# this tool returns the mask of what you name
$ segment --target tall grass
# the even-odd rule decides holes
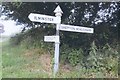
[[[4,78],[54,78],[54,77],[52,74],[52,70],[50,69],[54,68],[49,66],[53,65],[53,59],[49,59],[51,60],[50,62],[52,63],[48,64],[47,61],[46,63],[47,57],[45,56],[40,56],[46,54],[50,54],[51,56],[47,58],[49,58],[53,58],[54,52],[54,50],[53,43],[44,43],[42,40],[41,35],[40,37],[32,36],[28,35],[26,38],[24,34],[23,41],[19,40],[23,34],[18,34],[20,35],[14,37],[9,41],[3,42],[2,47],[2,70],[3,71],[2,76]],[[60,59],[60,67],[59,72],[55,77],[58,78],[107,78],[114,78],[118,77],[118,51],[110,46],[111,45],[106,44],[102,49],[98,49],[98,48],[94,42],[92,43],[87,55],[84,55],[85,52],[81,49],[83,48],[75,49],[73,49],[68,46],[62,45],[65,47],[61,48]]]
[[[13,46],[7,41],[2,44],[2,77],[5,78],[54,78],[52,71],[48,70],[50,69],[49,65],[45,62],[47,59],[47,58],[43,56],[45,58],[41,58],[41,55],[46,54],[54,55],[53,50],[51,53],[48,48],[39,47],[33,48],[35,47],[29,48],[28,49],[25,45],[24,47],[25,44],[14,46]],[[94,65],[95,64],[91,64],[96,67],[94,67],[88,68],[89,64],[88,64],[87,68],[84,66],[80,64],[79,64],[75,66],[71,66],[70,64],[66,63],[64,64],[62,60],[60,62],[60,66],[59,73],[54,77],[59,78],[117,78],[118,76],[118,65],[117,67],[118,62],[118,58],[112,57],[114,56],[104,57],[100,57],[102,56],[92,54],[92,51],[96,53],[96,52],[93,48],[91,51],[91,55],[92,59],[87,62],[94,60],[91,62],[95,62],[95,60],[98,60],[96,64]],[[107,53],[113,51],[112,49],[108,50],[109,51],[105,50],[106,52]],[[104,61],[102,62],[106,64],[105,65],[101,64],[100,61]],[[101,60],[99,60],[99,58],[104,58]],[[94,48],[95,45],[91,46]],[[78,54],[77,56],[74,57],[78,57]],[[52,55],[51,57],[48,58],[52,58]],[[72,53],[73,52],[69,53],[72,54]],[[52,62],[52,61],[53,60],[49,61]],[[76,52],[78,53],[77,50]],[[70,54],[69,56],[71,56]],[[52,67],[51,68],[52,70]]]
[[[3,56],[2,61],[2,67],[3,65],[2,72],[3,70],[2,75],[2,77],[5,78],[33,78],[44,77],[48,77],[48,73],[46,72],[42,69],[42,65],[40,63],[39,58],[41,54],[47,53],[47,51],[43,49],[37,49],[39,50],[33,49],[28,49],[23,46],[24,45],[20,46],[11,46],[9,42],[5,43],[3,43],[2,58]]]

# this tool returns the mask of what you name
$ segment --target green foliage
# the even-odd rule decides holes
[[[120,79],[120,58],[118,60],[118,73]],[[119,45],[118,46],[118,57],[120,57],[120,49],[120,45]],[[119,43],[117,44],[120,44],[120,41]]]
[[[21,0],[13,0],[13,1],[12,5],[18,8],[20,7],[22,3]]]
[[[71,51],[71,48],[67,45],[65,44],[61,46],[60,49],[60,59],[61,63],[65,64],[65,63],[69,62],[68,59],[68,55]]]
[[[81,64],[84,57],[83,53],[84,53],[82,49],[82,48],[77,49],[73,49],[67,45],[65,44],[63,45],[62,45],[60,49],[61,49],[60,52],[61,50],[60,55],[61,53],[60,58],[60,60],[62,64],[70,63],[72,66],[77,66],[75,65]]]
[[[16,34],[16,35],[10,38],[10,41],[11,45],[19,45],[23,39],[23,35],[24,37],[23,33],[19,33],[21,34]]]
[[[38,27],[36,28],[32,28],[26,31],[15,35],[16,36],[11,37],[10,41],[11,45],[23,45],[27,47],[28,48],[38,48],[36,47],[43,48],[49,48],[51,50],[53,46],[53,44],[52,46],[49,42],[49,44],[43,41],[44,40],[44,36],[50,33],[46,31],[48,30],[54,33],[54,29],[50,30],[52,29],[49,27],[45,28],[47,29],[40,28],[42,27]]]
[[[98,49],[95,44],[95,43],[94,41],[91,45],[90,51],[89,54],[87,61],[88,61],[87,64],[88,62],[88,66],[92,67],[90,68],[94,70],[92,71],[96,73],[99,71],[101,72],[102,71],[106,71],[106,73],[110,73],[110,75],[116,74],[115,75],[115,76],[119,76],[117,75],[118,71],[118,55],[116,54],[118,54],[117,50],[115,50],[107,44],[102,48],[104,49]]]
[[[62,46],[62,50],[64,50],[64,51],[60,56],[63,56],[64,54],[64,58],[67,58],[69,62],[70,61],[73,61],[69,63],[74,66],[67,66],[65,69],[61,70],[62,67],[60,66],[59,74],[55,77],[58,78],[114,78],[118,77],[118,56],[113,56],[112,57],[113,53],[112,54],[110,53],[114,50],[113,49],[110,45],[108,49],[107,47],[105,51],[109,50],[109,48],[111,48],[109,52],[110,55],[108,56],[106,56],[104,51],[103,49],[99,49],[97,48],[95,43],[94,41],[91,45],[91,47],[88,56],[83,56],[84,53],[82,49],[81,48],[77,50],[78,49],[70,49],[70,47],[66,45]],[[27,49],[22,46],[17,45],[17,46],[6,45],[9,44],[5,42],[3,48],[2,60],[3,62],[3,67],[2,72],[3,70],[2,76],[5,78],[9,77],[10,78],[21,78],[25,77],[30,78],[51,78],[54,76],[50,75],[53,73],[48,73],[43,71],[42,64],[40,64],[40,54],[43,53],[47,53],[48,50],[42,48],[38,48],[39,51],[35,51],[34,49]],[[88,59],[89,57],[93,57],[91,56],[95,56],[86,62],[89,64],[86,66],[90,66],[90,68],[86,68],[85,66],[81,65],[81,63],[83,64],[87,64],[85,63],[84,63],[82,58]],[[62,62],[63,58],[63,57],[59,59],[61,59]],[[65,65],[61,63],[60,63],[60,65]],[[68,64],[66,61],[64,62],[67,64]],[[50,62],[53,63],[53,60]],[[76,59],[74,58],[75,56],[76,58]],[[73,68],[68,68],[71,67]],[[107,43],[106,45],[108,45]],[[53,52],[52,50],[51,52]],[[96,61],[97,59],[97,63]],[[91,64],[92,62],[92,66]],[[90,61],[91,60],[93,61]],[[96,64],[93,64],[94,63]],[[77,65],[74,65],[75,64]]]
[[[54,15],[53,10],[57,7],[55,6],[60,5],[64,13],[62,17],[62,23],[67,24],[84,26],[93,27],[94,29],[94,33],[92,34],[73,33],[69,32],[62,32],[61,37],[62,42],[61,43],[69,45],[69,46],[78,48],[80,47],[89,49],[89,46],[93,40],[94,41],[96,42],[96,45],[98,45],[101,47],[105,45],[107,43],[111,44],[114,40],[117,40],[118,32],[118,25],[120,22],[119,18],[117,17],[118,15],[119,7],[119,3],[115,2],[111,2],[107,3],[103,2],[90,2],[77,2],[75,3],[71,2],[67,2],[61,3],[55,2],[47,3],[49,2],[31,3],[22,3],[22,4],[18,1],[19,2],[11,3],[5,3],[3,4],[4,8],[3,13],[7,13],[9,17],[18,22],[23,23],[27,23],[28,25],[24,27],[36,27],[32,25],[33,23],[28,19],[28,15],[32,12],[37,13],[49,15]],[[46,28],[43,29],[48,30],[45,32],[52,34],[53,31]],[[30,41],[32,39],[28,39],[32,44],[35,41]],[[35,23],[33,24],[39,24],[41,25],[41,23],[33,22]],[[8,11],[13,11],[13,14],[9,14],[11,13]],[[31,38],[31,37],[35,38],[36,35],[29,37]],[[74,13],[70,11],[74,10]],[[99,14],[97,13],[102,13],[103,15]],[[43,24],[42,22],[42,25],[46,25],[47,24]],[[107,15],[104,15],[105,13]],[[36,32],[33,33],[36,34]],[[44,31],[42,28],[41,29]],[[36,45],[38,44],[33,44]],[[89,17],[88,15],[89,13]]]
[[[81,63],[83,58],[83,50],[82,49],[76,50],[72,49],[70,53],[69,52],[68,57],[69,63],[72,63],[70,64],[74,66],[77,65],[79,63]]]
[[[41,68],[42,64],[41,66],[40,61],[39,59],[41,54],[46,53],[47,53],[47,50],[38,48],[39,49],[27,49],[22,46],[19,45],[11,46],[12,45],[8,42],[10,41],[3,43],[2,56],[2,78],[34,78],[39,77],[40,79],[40,77],[44,78],[48,77],[48,74],[45,72],[44,71],[42,67]]]
[[[93,26],[97,24],[94,23],[96,22],[98,18],[99,19],[103,21],[103,23],[108,23],[113,24],[111,23],[116,23],[118,22],[113,20],[119,20],[119,18],[115,17],[119,14],[115,14],[119,11],[119,3],[115,2],[111,2],[107,3],[103,2],[95,2],[97,3],[90,2],[92,3],[88,2],[81,2],[83,3],[79,2],[74,3],[72,2],[63,2],[65,3],[58,2],[60,3],[56,2],[50,2],[52,3],[46,2],[41,2],[37,3],[35,2],[29,3],[25,3],[25,2],[21,4],[19,0],[15,1],[16,2],[8,3],[4,3],[5,9],[4,11],[10,10],[16,12],[12,14],[7,14],[9,15],[13,15],[9,17],[12,17],[14,19],[18,19],[19,22],[27,23],[26,22],[30,24],[30,21],[26,18],[28,18],[27,15],[32,12],[46,14],[52,14],[53,16],[53,10],[57,7],[55,6],[59,5],[61,6],[64,13],[63,20],[65,23],[85,25],[86,26],[91,26],[89,25]],[[107,14],[103,16],[102,17],[98,14],[96,13],[101,10],[102,10],[104,11],[102,12]],[[70,11],[73,9],[75,9],[75,14]],[[92,15],[88,17],[83,16],[87,14],[88,14]],[[75,19],[75,20],[73,19],[74,17]],[[114,7],[114,12],[113,10]],[[19,7],[17,7],[18,5]],[[20,3],[20,6],[19,5]],[[110,14],[112,15],[109,15]]]
[[[89,61],[89,66],[94,67],[98,67],[99,65],[99,61],[98,60],[99,56],[97,46],[96,47],[94,40],[91,45],[91,46],[88,58],[87,60]]]
[[[103,54],[107,57],[113,56],[114,57],[118,57],[118,52],[117,47],[116,45],[116,49],[112,48],[107,42],[104,47],[102,49]],[[117,43],[117,45],[118,45],[118,44]],[[113,44],[113,46],[114,46],[114,45]]]
[[[97,42],[95,41],[94,40],[91,44],[89,49],[88,50],[88,45],[86,49],[83,48],[85,47],[79,48],[78,46],[73,48],[71,46],[64,43],[61,44],[60,49],[60,63],[64,64],[68,64],[69,63],[73,66],[75,67],[78,66],[78,71],[80,68],[80,72],[77,72],[74,76],[75,77],[79,77],[79,74],[84,74],[89,77],[96,77],[109,76],[113,75],[114,76],[119,76],[117,75],[118,71],[118,55],[117,46],[116,48],[113,44],[106,43],[103,47],[101,46],[97,46]],[[15,47],[17,45],[27,46],[25,48],[29,49],[29,48],[33,49],[38,48],[40,48],[40,50],[34,53],[40,53],[41,55],[41,51],[43,53],[45,52],[41,50],[44,49],[53,54],[50,55],[53,55],[54,51],[53,43],[44,43],[43,40],[44,35],[48,35],[43,32],[45,31],[46,33],[46,30],[45,30],[41,28],[33,28],[35,29],[31,29],[23,33],[19,34],[12,38],[11,37],[12,46],[14,43]],[[11,59],[11,62],[6,62],[4,61],[7,65],[4,66],[10,65],[11,66],[17,64],[17,63],[11,65],[12,61],[13,62],[15,61]],[[6,61],[8,61],[7,56],[5,56]],[[77,37],[73,37],[72,35],[73,39],[77,39]],[[54,64],[53,60],[52,59],[51,64]],[[72,76],[73,75],[68,74],[68,76]],[[79,73],[82,71],[84,73]],[[70,74],[74,74],[74,72],[73,72]],[[114,47],[111,47],[112,44]],[[17,49],[16,52],[14,53],[17,53]],[[48,30],[50,30],[49,27]],[[81,70],[82,68],[83,70],[83,71]],[[71,44],[70,42],[69,44]],[[87,53],[88,51],[88,55]],[[20,60],[22,60],[21,58]],[[19,58],[18,59],[19,61]]]

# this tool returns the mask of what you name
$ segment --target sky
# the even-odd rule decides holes
[[[1,17],[0,18],[0,23],[4,25],[4,30],[5,32],[0,34],[3,36],[11,36],[15,34],[20,32],[22,30],[23,26],[24,25],[16,25],[16,22],[12,20],[3,20],[3,16]]]

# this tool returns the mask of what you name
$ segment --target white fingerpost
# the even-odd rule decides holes
[[[59,30],[66,31],[78,32],[87,33],[94,33],[94,29],[93,28],[89,28],[80,26],[69,25],[61,24],[61,17],[63,12],[62,11],[59,5],[58,5],[56,9],[54,10],[55,16],[52,16],[40,14],[30,13],[28,17],[31,21],[35,22],[48,23],[52,23],[56,24],[56,35],[50,36],[44,36],[44,41],[47,42],[55,42],[55,47],[54,62],[54,75],[58,72],[59,66],[59,48],[60,42],[59,38],[60,40],[59,34]]]
[[[54,75],[58,72],[59,66],[59,48],[60,42],[55,42],[55,48],[54,61]],[[59,21],[60,19],[60,23],[57,23],[56,26],[56,36],[59,36],[59,29],[61,22],[61,17],[63,12],[62,11],[59,5],[58,5],[56,9],[54,11],[55,15],[58,19]],[[60,40],[59,39],[59,41],[60,41]]]

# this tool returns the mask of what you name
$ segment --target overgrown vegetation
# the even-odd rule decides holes
[[[9,42],[8,40],[8,42],[4,42],[3,44],[2,57],[3,57],[2,60],[2,78],[36,78],[41,77],[46,78],[44,77],[49,77],[51,76],[47,75],[51,73],[45,70],[47,66],[43,66],[46,64],[41,64],[41,55],[48,54],[50,54],[47,50],[42,48],[38,48],[34,49],[35,48],[29,48],[29,49],[25,46],[23,45],[25,44],[17,46],[12,46]],[[44,58],[46,59],[45,56]]]
[[[52,74],[52,68],[53,70],[52,64],[52,55],[54,55],[53,49],[52,48],[50,53],[49,50],[47,50],[47,45],[45,50],[45,48],[29,48],[25,46],[23,46],[24,44],[20,46],[21,45],[11,46],[8,42],[7,44],[3,43],[3,47],[2,58],[3,56],[2,63],[3,66],[2,71],[3,69],[2,77],[5,78],[11,78],[15,77],[24,78],[50,78],[54,77]],[[76,50],[71,50],[70,53],[67,53],[68,56],[66,56],[62,54],[59,56],[61,56],[60,61],[60,68],[59,72],[56,77],[65,78],[89,78],[117,78],[118,76],[118,55],[117,57],[118,52],[115,51],[115,55],[113,57],[113,54],[108,56],[105,56],[102,51],[102,53],[98,53],[98,51],[94,50],[95,46],[94,41],[91,46],[92,49],[90,51],[88,56],[84,56],[84,51],[83,53],[82,49]],[[44,55],[48,55],[50,54],[51,56],[51,57],[47,57]],[[109,52],[109,53],[113,51],[114,50],[109,51],[108,49]],[[68,62],[66,61],[63,60],[68,60]],[[68,49],[67,47],[66,52]],[[73,52],[74,54],[74,55],[72,54]],[[66,54],[65,51],[64,53]],[[109,49],[111,48],[107,48]],[[49,62],[49,66],[48,64]],[[107,49],[106,50],[107,52]],[[65,57],[62,57],[63,56]]]
[[[62,44],[60,47],[60,63],[62,66],[62,67],[60,66],[60,70],[57,76],[58,77],[89,77],[93,78],[94,77],[98,78],[109,77],[113,78],[118,77],[118,45],[115,45],[112,47],[107,43],[102,47],[99,48],[96,44],[94,40],[90,45],[90,46],[86,51],[82,48],[73,48],[66,44]],[[32,30],[28,30],[27,32],[19,34],[14,37],[13,36],[10,40],[10,45],[14,47],[10,48],[12,49],[5,48],[5,50],[3,48],[3,60],[4,64],[3,65],[3,76],[5,77],[9,76],[13,77],[13,75],[11,75],[10,75],[11,73],[6,72],[7,68],[4,67],[13,66],[17,66],[26,63],[26,64],[30,62],[27,61],[32,61],[34,65],[34,59],[38,57],[36,56],[40,56],[39,54],[44,54],[50,53],[51,57],[52,58],[53,58],[54,54],[54,47],[53,43],[46,43],[42,41],[43,39],[42,29],[38,34],[34,35],[36,36],[31,37]],[[24,51],[27,51],[25,50],[31,51],[27,53],[29,53],[33,51],[34,56],[31,56],[32,59],[29,60],[21,58],[21,56],[25,54]],[[20,75],[19,77],[28,77],[27,74],[30,72],[26,73],[23,73],[27,75],[25,76],[24,76],[15,72],[12,73],[15,73],[18,75],[14,75],[14,76],[18,77]],[[53,77],[52,76],[52,71],[49,73],[47,73],[45,77]],[[10,57],[12,57],[16,56],[17,60],[14,59],[8,60],[11,58]],[[51,66],[52,64],[53,66],[53,59],[50,60],[50,61]],[[39,75],[38,77],[42,77],[39,73]],[[9,60],[10,61],[12,62],[5,62]],[[32,77],[36,77],[38,76],[29,76]],[[19,41],[19,38],[23,39]],[[63,67],[63,65],[66,66],[68,67]],[[38,49],[38,51],[34,51],[37,49]],[[34,72],[32,73],[29,74],[34,74]],[[37,28],[35,29],[39,31]],[[20,61],[19,59],[18,57],[20,57]],[[6,51],[5,51],[6,49],[8,50]],[[67,71],[68,69],[69,73]],[[22,47],[17,47],[20,46]],[[11,54],[10,52],[11,50]],[[8,55],[9,57],[7,57]],[[15,62],[13,61],[15,60]],[[48,66],[50,66],[49,64]],[[52,67],[50,68],[52,69]],[[18,69],[20,69],[19,67]],[[18,70],[17,72],[19,72]],[[49,76],[47,75],[49,74]],[[36,32],[37,34],[37,31]],[[37,36],[39,37],[36,37]],[[19,62],[21,63],[18,63]],[[40,66],[40,63],[39,64]],[[63,70],[64,69],[66,70]],[[62,74],[63,73],[65,74]]]
[[[94,29],[94,33],[92,34],[77,33],[71,32],[66,32],[60,31],[60,42],[61,40],[60,49],[60,70],[56,77],[68,77],[72,78],[77,77],[81,77],[85,78],[88,77],[92,78],[97,77],[97,78],[110,77],[108,78],[118,77],[118,59],[119,51],[118,46],[119,48],[118,42],[119,44],[118,37],[118,31],[119,27],[118,25],[120,21],[118,17],[117,18],[119,9],[120,11],[119,4],[120,3],[115,2],[111,2],[107,3],[103,2],[93,3],[72,3],[46,3],[48,2],[42,3],[22,3],[17,7],[11,3],[4,3],[4,7],[3,14],[7,14],[7,16],[13,19],[18,21],[18,23],[23,23],[28,24],[23,30],[21,33],[14,36],[10,38],[10,43],[11,49],[6,46],[3,50],[3,62],[4,69],[3,67],[4,74],[3,72],[3,77],[26,77],[30,74],[29,78],[30,77],[53,77],[52,75],[52,71],[51,71],[43,76],[39,70],[38,72],[34,71],[39,66],[40,70],[44,69],[43,63],[42,60],[46,61],[42,58],[40,63],[38,62],[37,58],[44,55],[39,55],[44,53],[48,53],[51,55],[49,58],[54,56],[54,43],[45,43],[43,39],[45,35],[54,35],[55,33],[55,25],[51,25],[42,23],[31,23],[27,16],[32,12],[44,14],[53,14],[53,8],[55,9],[56,5],[61,5],[63,10],[64,14],[62,17],[62,23],[67,24],[75,25],[79,25],[93,27]],[[34,65],[36,66],[29,69],[28,67],[28,72],[24,73],[24,69],[26,69],[27,68],[23,66],[19,66],[14,72],[13,69],[18,65],[19,65],[24,64],[20,62],[30,63],[28,61],[32,61],[32,66]],[[26,54],[33,57],[24,57],[22,56],[26,53],[23,52],[27,50],[28,50],[28,53],[33,53],[32,54]],[[54,64],[53,63],[53,59],[51,59],[51,62],[48,66],[51,66],[50,64]],[[28,27],[31,28],[28,30],[24,30]],[[33,64],[37,62],[39,64],[37,65]],[[13,14],[9,14],[12,12],[13,10]],[[46,70],[51,69],[49,68],[44,70]],[[39,65],[41,64],[42,64],[40,67]],[[34,62],[35,59],[36,62]],[[38,6],[41,5],[40,7]],[[9,50],[4,50],[7,49]],[[15,58],[12,57],[14,56]],[[20,69],[22,68],[23,70]]]

